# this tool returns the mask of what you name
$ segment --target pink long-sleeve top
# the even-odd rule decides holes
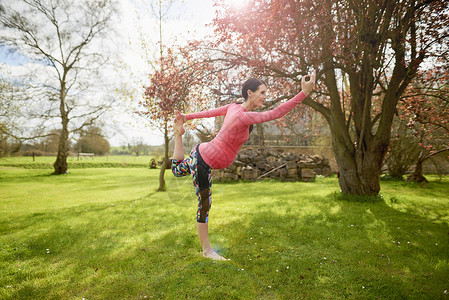
[[[202,118],[207,118],[226,115],[223,124],[218,134],[214,139],[209,142],[203,143],[199,145],[199,151],[204,161],[213,169],[222,169],[231,165],[241,147],[249,139],[249,129],[250,125],[270,121],[284,116],[298,104],[304,100],[307,96],[304,92],[301,92],[294,97],[286,102],[271,110],[263,112],[252,112],[248,111],[239,104],[235,103],[229,104],[225,106],[206,111],[189,114],[185,115],[187,120]]]

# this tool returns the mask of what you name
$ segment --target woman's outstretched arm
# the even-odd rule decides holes
[[[224,106],[205,111],[188,114],[183,115],[184,117],[184,121],[201,118],[208,118],[226,115],[226,113],[230,105],[230,104]]]
[[[286,102],[283,103],[274,109],[268,111],[260,112],[245,112],[243,116],[244,118],[244,122],[249,125],[253,124],[257,124],[266,122],[280,118],[287,114],[290,111],[298,104],[302,102],[307,96],[302,90],[300,93]]]
[[[262,112],[245,112],[244,116],[246,125],[256,124],[266,122],[283,117],[285,115],[290,111],[298,104],[302,102],[313,89],[315,85],[316,71],[311,75],[303,76],[301,83],[302,91],[294,97],[286,102],[281,104],[274,109],[268,111]],[[306,81],[306,78],[309,78],[309,81]]]

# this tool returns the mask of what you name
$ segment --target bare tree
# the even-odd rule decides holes
[[[26,80],[33,92],[34,104],[41,100],[45,101],[33,111],[33,117],[49,120],[60,119],[61,129],[57,158],[54,164],[54,174],[63,174],[67,172],[68,141],[70,134],[78,131],[85,127],[93,124],[105,111],[110,105],[112,101],[105,97],[104,101],[99,101],[90,97],[94,86],[98,89],[97,83],[100,75],[100,71],[108,61],[109,56],[102,51],[100,42],[104,41],[114,15],[116,6],[114,0],[85,0],[79,1],[57,0],[18,0],[13,1],[3,1],[0,6],[0,44],[4,45],[29,57],[32,62],[29,66],[30,72]]]

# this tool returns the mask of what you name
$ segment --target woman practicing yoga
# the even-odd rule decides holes
[[[281,104],[275,109],[263,112],[250,112],[256,108],[262,106],[266,98],[267,88],[263,82],[254,78],[247,80],[242,86],[242,95],[245,100],[242,104],[233,103],[225,106],[207,111],[184,115],[177,111],[175,113],[174,140],[174,151],[172,163],[172,172],[177,177],[185,176],[191,174],[196,191],[196,195],[198,199],[198,206],[196,219],[198,233],[204,257],[216,260],[226,260],[211,248],[208,235],[208,214],[211,207],[211,169],[222,169],[231,165],[242,145],[248,140],[252,125],[269,121],[282,117],[307,97],[307,95],[314,89],[316,72],[302,78],[301,85],[302,91],[290,100]],[[215,117],[218,116],[225,116],[223,125],[218,134],[212,141],[194,146],[188,158],[184,159],[184,153],[182,141],[182,135],[186,132],[182,124],[190,119]],[[310,80],[306,81],[307,76]]]

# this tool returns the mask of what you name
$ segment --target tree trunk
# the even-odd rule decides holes
[[[410,175],[408,176],[406,181],[409,182],[411,181],[419,183],[428,183],[427,179],[423,176],[423,163],[427,158],[424,150],[421,150],[421,151],[418,158],[414,172]]]
[[[365,195],[377,195],[380,190],[380,184],[379,179],[381,171],[380,163],[379,165],[378,161],[383,161],[378,152],[366,150],[363,154],[361,150],[347,149],[343,143],[338,142],[338,139],[333,138],[333,149],[338,167],[339,177],[339,183],[341,190],[344,194]]]
[[[423,183],[428,183],[428,181],[423,175],[423,164],[424,160],[420,159],[417,162],[414,172],[410,175],[408,176],[406,181],[409,182],[414,181],[412,182]]]
[[[54,164],[54,175],[66,174],[68,167],[67,163],[68,149],[68,134],[69,136],[68,128],[68,121],[69,123],[68,113],[66,110],[65,104],[66,90],[65,83],[64,79],[61,83],[60,98],[60,111],[62,128],[61,133],[59,139],[59,144],[58,149],[57,158]]]
[[[256,124],[257,132],[259,139],[259,146],[264,146],[264,130],[262,122],[261,124]]]
[[[54,164],[54,173],[52,174],[57,175],[66,174],[68,169],[67,161],[68,151],[68,133],[67,124],[63,124],[63,128],[61,132],[58,149],[57,158]],[[62,123],[66,123],[68,122],[64,122]]]
[[[166,191],[165,178],[164,180],[165,171],[169,165],[169,157],[168,153],[169,147],[169,143],[168,132],[167,123],[165,123],[164,134],[165,145],[164,143],[165,153],[164,158],[163,160],[159,177],[159,187],[157,191]]]
[[[449,148],[445,148],[437,151],[431,154],[430,154],[423,150],[420,153],[417,162],[414,173],[408,176],[406,181],[414,181],[420,183],[424,182],[427,183],[427,179],[423,176],[423,162],[426,160],[443,152],[449,151]]]

